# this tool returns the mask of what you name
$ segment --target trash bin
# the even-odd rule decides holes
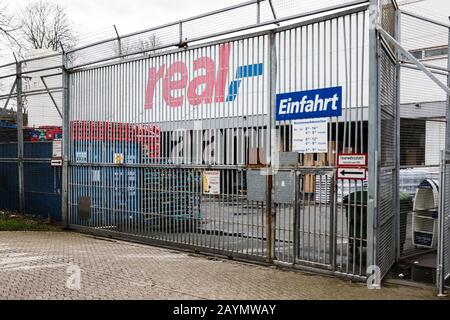
[[[417,248],[437,248],[438,220],[439,190],[439,182],[428,178],[421,183],[416,191],[415,199],[413,207],[413,245]]]
[[[358,259],[360,251],[363,247],[367,247],[367,205],[368,191],[357,191],[343,197],[343,201],[346,211],[346,218],[348,229],[349,247],[349,251],[351,255],[351,262],[355,255]]]
[[[356,254],[359,255],[360,249],[367,246],[367,207],[368,191],[357,191],[345,196],[343,199],[343,203],[346,209],[346,217],[349,229],[348,231],[349,243],[349,250],[352,255]],[[407,192],[400,192],[399,198],[400,202],[400,249],[402,253],[406,239],[407,219],[408,213],[412,211],[413,207],[413,199]],[[361,223],[361,217],[362,219],[362,226]]]

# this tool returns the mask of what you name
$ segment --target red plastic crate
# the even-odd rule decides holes
[[[73,121],[71,124],[71,131],[73,140],[78,141],[99,141],[110,142],[114,141],[119,142],[129,142],[140,143],[149,158],[155,158],[159,157],[160,143],[160,135],[161,131],[159,127],[152,125],[133,124],[112,122],[86,121]]]

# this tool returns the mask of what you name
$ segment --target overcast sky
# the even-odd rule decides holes
[[[60,0],[49,0],[47,1],[57,3],[65,7],[70,20],[74,23],[74,28],[80,34],[80,38],[84,40],[88,37],[101,37],[101,34],[113,30],[112,25],[116,25],[120,33],[128,33],[174,21],[242,2],[247,0],[221,0],[217,1],[207,0],[191,0],[187,1],[173,0]],[[27,4],[30,0],[3,0],[7,4],[10,11],[19,10]]]
[[[79,39],[79,45],[84,44],[115,36],[113,27],[115,23],[120,34],[124,34],[160,25],[243,2],[248,0],[124,0],[44,0],[60,4],[65,8]],[[399,0],[399,2],[414,2],[403,8],[447,22],[450,14],[450,0]],[[274,0],[276,10],[283,11],[279,15],[290,14],[305,8],[312,3],[317,8],[331,2],[335,3],[341,0]],[[2,0],[11,13],[20,11],[31,0]],[[9,59],[8,48],[3,48],[0,57],[1,63],[5,59]],[[342,0],[344,2],[351,0]]]
[[[74,28],[79,32],[81,40],[85,40],[91,37],[95,38],[100,37],[104,33],[110,32],[114,23],[117,26],[120,33],[127,33],[159,25],[242,2],[247,1],[245,0],[125,0],[48,0],[60,4],[67,9],[68,16],[74,24]],[[450,0],[425,0],[408,6],[411,10],[432,16],[441,20],[448,21],[447,17],[450,15]],[[2,0],[7,3],[11,11],[18,10],[26,5],[29,0]],[[297,0],[306,3],[312,0]],[[417,0],[402,0],[398,2],[406,1],[413,2]],[[280,0],[273,0],[276,2]]]

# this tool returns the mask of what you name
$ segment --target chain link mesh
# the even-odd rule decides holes
[[[229,32],[235,29],[256,25],[258,21],[258,15],[261,23],[309,12],[341,6],[354,2],[354,0],[322,0],[316,1],[272,0],[272,7],[269,1],[260,1],[259,8],[257,2],[247,4],[217,13],[193,19],[182,20],[181,29],[179,24],[175,23],[159,28],[135,33],[131,36],[127,35],[121,36],[120,42],[115,34],[103,43],[72,51],[69,56],[71,67],[92,64],[100,60],[114,59],[119,57],[132,55],[146,51],[151,52],[155,48],[173,48],[185,42],[220,33]]]

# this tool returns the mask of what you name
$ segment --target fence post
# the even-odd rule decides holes
[[[378,77],[378,35],[376,27],[379,15],[379,7],[378,0],[371,0],[369,8],[369,122],[368,149],[369,153],[368,176],[368,200],[367,233],[367,266],[369,267],[376,264],[376,234],[377,222],[378,190],[379,142],[379,132]]]
[[[183,43],[183,36],[182,21],[179,21],[178,28],[179,26],[179,41],[180,47]]]
[[[401,128],[400,119],[400,107],[401,103],[400,98],[401,93],[400,90],[400,82],[401,78],[400,71],[400,52],[397,48],[396,51],[396,111],[396,155],[395,153],[396,160],[395,189],[394,188],[395,207],[396,213],[394,217],[395,221],[395,232],[396,254],[396,262],[400,258],[401,252],[400,219],[400,166],[401,164],[400,159],[401,155],[400,148],[400,126]],[[401,14],[400,10],[396,10],[395,18],[396,25],[395,30],[395,34],[398,41],[401,42]]]
[[[438,238],[437,261],[436,275],[437,279],[438,295],[443,296],[445,291],[444,284],[444,277],[445,279],[444,270],[444,252],[445,244],[444,240],[445,224],[445,185],[445,181],[446,173],[445,175],[446,163],[446,154],[445,150],[441,150],[440,155],[440,172],[439,195],[438,218]]]
[[[117,39],[118,51],[118,56],[121,57],[122,57],[123,51],[122,53],[122,48],[121,39],[116,26],[115,24],[113,25],[116,35]],[[63,55],[64,57],[64,52]]]
[[[445,158],[446,162],[450,160],[450,95],[446,95],[447,99],[446,118],[447,122],[446,129],[446,137],[445,152],[446,150]],[[447,65],[447,70],[450,70],[450,26],[448,29],[448,46]],[[447,78],[447,86],[450,87],[450,73],[448,73]],[[449,19],[450,21],[450,16]]]
[[[261,20],[260,22],[260,14],[261,10],[260,9],[261,7],[260,0],[258,0],[257,3],[256,21],[257,24],[260,24]]]
[[[267,256],[269,261],[272,262],[275,256],[274,252],[276,220],[276,213],[273,206],[272,200],[273,176],[276,162],[274,161],[277,155],[276,122],[275,118],[276,108],[276,95],[277,67],[276,45],[275,38],[275,32],[270,32],[268,38],[268,62],[269,66],[268,85],[268,101],[269,105],[268,112],[269,121],[268,125],[269,129],[267,133],[268,149],[268,163],[269,167],[266,176],[267,182],[266,199],[266,210],[267,232],[266,236],[267,240]]]
[[[24,166],[23,162],[24,154],[23,128],[23,111],[22,88],[22,62],[16,62],[16,82],[17,104],[17,112],[16,116],[17,132],[17,152],[18,168],[19,208],[19,213],[24,213],[24,206],[25,208],[24,199]]]
[[[445,251],[450,251],[450,236],[449,232],[450,224],[449,226],[450,213],[446,211],[449,200],[448,192],[445,188],[448,182],[448,164],[450,153],[450,96],[447,94],[446,122],[446,128],[445,149],[441,154],[441,164],[440,195],[439,220],[438,255],[438,259],[437,272],[439,296],[446,296],[445,283],[450,266],[448,266],[448,260],[446,261]],[[448,46],[447,69],[450,70],[450,28],[448,28]],[[447,86],[450,87],[450,72],[447,76]]]
[[[69,97],[69,74],[67,70],[67,54],[63,52],[62,57],[62,64],[63,66],[62,71],[63,93],[63,150],[62,185],[62,193],[61,197],[62,209],[61,207],[63,227],[68,229],[69,225],[68,195],[68,170],[70,134],[69,117],[69,106],[70,102]]]

